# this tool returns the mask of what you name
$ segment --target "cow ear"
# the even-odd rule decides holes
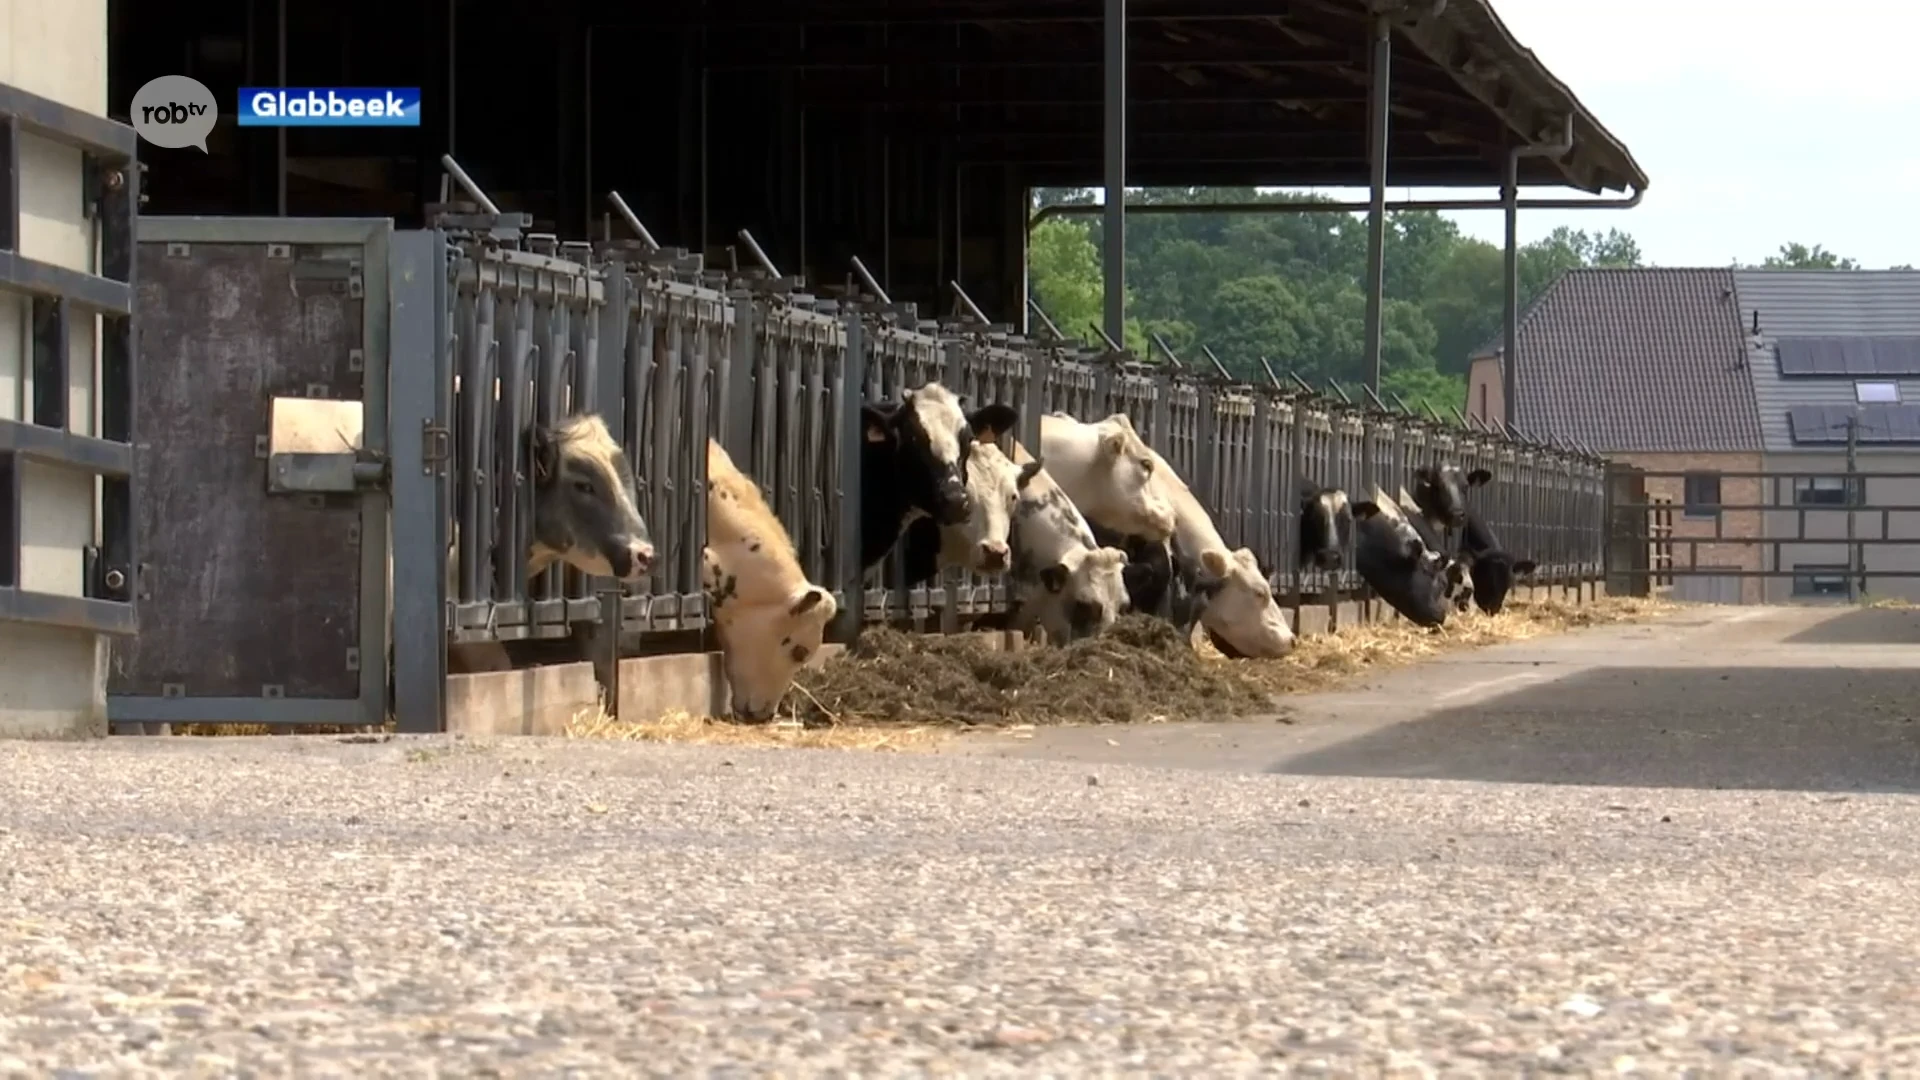
[[[1016,490],[1024,490],[1043,467],[1042,462],[1037,459],[1020,466],[1016,482]]]
[[[1222,578],[1227,574],[1230,568],[1228,553],[1219,549],[1207,549],[1200,554],[1199,562],[1203,570],[1210,576],[1214,578]]]
[[[1019,419],[1017,410],[1003,403],[994,403],[981,408],[968,415],[968,422],[976,438],[990,441],[997,440],[1001,434],[1013,432],[1018,426]]]
[[[1067,584],[1070,571],[1063,563],[1057,563],[1040,569],[1039,579],[1044,588],[1050,593],[1059,593],[1063,591]]]
[[[1109,460],[1119,457],[1123,452],[1127,444],[1126,433],[1118,431],[1106,431],[1100,438],[1098,446],[1098,453],[1100,458]]]
[[[798,599],[789,610],[789,615],[796,618],[803,615],[819,606],[828,596],[822,589],[814,588],[809,590]]]
[[[559,465],[559,446],[552,430],[541,424],[534,424],[531,433],[532,468],[536,485],[548,484],[557,474]]]
[[[1492,478],[1491,472],[1483,468],[1476,468],[1470,472],[1466,478],[1467,486],[1472,487],[1482,486],[1490,482]]]
[[[890,429],[891,414],[875,406],[865,404],[862,408],[861,414],[865,430],[865,438],[867,443],[882,444],[892,442],[892,435]]]
[[[1513,571],[1518,575],[1524,575],[1533,573],[1537,568],[1536,561],[1529,559],[1524,559],[1515,562],[1513,565]]]

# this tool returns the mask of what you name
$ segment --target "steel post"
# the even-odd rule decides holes
[[[1368,98],[1369,128],[1370,202],[1369,208],[1365,324],[1365,361],[1368,373],[1368,388],[1377,391],[1382,382],[1382,317],[1384,278],[1385,197],[1390,95],[1391,25],[1383,15],[1373,20],[1370,59],[1370,85]]]
[[[1505,220],[1505,238],[1503,284],[1503,351],[1502,360],[1503,422],[1510,426],[1516,423],[1518,390],[1517,371],[1518,273],[1518,152],[1507,153],[1502,191],[1502,198]]]
[[[1125,250],[1125,181],[1127,0],[1105,0],[1104,68],[1105,72],[1104,134],[1105,152],[1104,178],[1105,186],[1103,282],[1105,331],[1111,339],[1124,344],[1125,300],[1124,262]]]

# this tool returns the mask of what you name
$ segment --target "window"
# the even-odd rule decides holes
[[[1794,504],[1802,506],[1845,506],[1849,504],[1848,490],[1853,492],[1852,505],[1864,504],[1864,477],[1854,477],[1850,484],[1848,478],[1840,476],[1812,476],[1794,478]]]
[[[1716,473],[1687,473],[1684,478],[1684,514],[1688,517],[1713,517],[1718,515],[1721,501],[1720,476]]]
[[[1864,382],[1855,383],[1857,402],[1861,404],[1898,404],[1901,400],[1900,388],[1897,382],[1882,381]]]
[[[1797,564],[1794,568],[1792,591],[1793,596],[1811,597],[1818,596],[1844,596],[1847,591],[1848,566],[1831,564]]]

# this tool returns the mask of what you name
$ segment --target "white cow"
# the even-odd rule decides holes
[[[1255,658],[1281,658],[1292,651],[1296,639],[1252,550],[1245,547],[1230,549],[1207,512],[1181,477],[1156,452],[1149,450],[1158,463],[1151,480],[1174,507],[1176,520],[1172,546],[1176,573],[1195,576],[1194,590],[1205,598],[1199,620],[1224,653]]]
[[[820,650],[826,627],[839,611],[832,594],[806,580],[789,534],[765,501],[756,484],[738,470],[722,446],[708,440],[708,537],[703,553],[703,580],[722,649],[734,716],[759,721],[771,716],[788,690],[795,672]]]
[[[1129,605],[1123,577],[1128,558],[1122,549],[1100,546],[1074,503],[1045,470],[1037,470],[1020,488],[1011,537],[1013,566],[1012,571],[1015,611],[1012,627],[1030,636],[1037,624],[1051,643],[1062,644],[1105,632]]]
[[[1156,543],[1167,540],[1175,530],[1175,511],[1170,499],[1151,481],[1164,464],[1143,441],[1126,415],[1118,412],[1094,423],[1084,423],[1062,412],[1042,415],[1040,457],[1050,475],[1087,519],[1105,528]],[[970,417],[978,437],[984,431],[988,438],[1010,428],[999,423],[1004,417],[982,416],[984,409]]]

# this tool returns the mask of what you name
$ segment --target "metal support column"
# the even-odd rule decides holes
[[[1125,299],[1124,263],[1125,249],[1125,140],[1127,123],[1126,86],[1126,36],[1127,0],[1105,0],[1104,182],[1105,186],[1103,283],[1104,295],[1104,322],[1107,336],[1124,345]]]
[[[1386,17],[1378,16],[1373,20],[1370,57],[1369,126],[1370,203],[1369,207],[1365,326],[1365,358],[1368,387],[1377,393],[1381,387],[1382,365],[1382,319],[1384,276],[1385,193],[1389,119],[1391,27]]]
[[[1520,154],[1511,150],[1506,157],[1502,194],[1505,228],[1503,283],[1503,338],[1502,361],[1503,421],[1509,428],[1516,423],[1518,390],[1517,373],[1518,271],[1518,166]]]

